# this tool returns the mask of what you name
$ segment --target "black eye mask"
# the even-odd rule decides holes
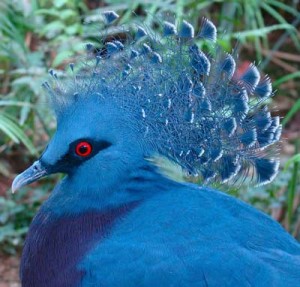
[[[53,173],[57,172],[68,173],[75,167],[79,166],[82,163],[88,160],[94,156],[101,151],[110,147],[112,143],[105,141],[97,141],[90,139],[79,139],[69,144],[69,148],[66,154],[61,157],[53,166],[45,162],[41,158],[40,160],[42,164],[46,169],[48,173]]]

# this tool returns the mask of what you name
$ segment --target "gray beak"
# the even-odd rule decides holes
[[[48,174],[46,169],[42,164],[40,161],[35,161],[30,167],[20,174],[15,178],[12,184],[12,193],[13,193],[22,187],[26,185],[36,181],[40,178]]]

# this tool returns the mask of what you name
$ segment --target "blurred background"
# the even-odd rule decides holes
[[[39,156],[55,129],[55,120],[47,105],[47,98],[41,87],[42,82],[48,79],[48,68],[64,69],[68,58],[78,56],[83,52],[84,43],[99,41],[101,13],[106,10],[114,10],[120,15],[117,24],[128,25],[138,22],[145,24],[154,30],[158,28],[154,23],[154,18],[174,17],[179,21],[186,19],[196,27],[200,25],[203,16],[212,20],[217,26],[221,38],[218,44],[230,53],[239,39],[239,69],[243,71],[252,61],[258,65],[263,74],[269,74],[276,92],[270,103],[273,113],[282,117],[283,133],[281,147],[281,167],[278,176],[271,184],[260,187],[241,187],[217,186],[221,189],[251,204],[270,215],[281,223],[287,231],[300,241],[300,183],[299,176],[300,154],[300,31],[300,0],[234,0],[230,1],[178,0],[143,0],[136,1],[122,0],[81,0],[0,0],[0,189],[0,287],[18,287],[18,262],[23,241],[33,216],[54,185],[61,176],[54,176],[22,189],[17,194],[11,195],[10,185],[15,175],[23,170]]]

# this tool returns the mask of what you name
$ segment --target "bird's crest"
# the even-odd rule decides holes
[[[90,44],[86,44],[87,55],[83,66],[79,61],[69,65],[74,75],[67,80],[59,80],[55,72],[49,71],[54,80],[43,85],[52,96],[52,101],[57,114],[66,105],[70,105],[79,97],[101,97],[105,101],[112,101],[120,113],[135,114],[135,123],[139,128],[140,140],[150,144],[153,150],[177,163],[192,175],[200,176],[206,181],[217,181],[224,182],[245,178],[249,175],[260,185],[272,181],[278,170],[277,149],[275,143],[279,141],[281,133],[281,126],[278,117],[271,117],[269,110],[265,105],[266,100],[273,95],[270,78],[266,76],[261,76],[256,66],[252,63],[241,76],[236,71],[236,56],[225,52],[216,44],[217,30],[213,23],[207,19],[203,19],[200,29],[196,31],[190,23],[184,21],[178,26],[169,22],[161,23],[161,34],[155,33],[141,25],[136,27],[135,35],[130,37],[127,31],[127,41],[120,39],[108,40],[104,37],[100,48]],[[110,11],[103,14],[107,25],[112,25],[119,16],[114,12]],[[214,52],[206,53],[199,46],[200,41],[215,47]]]

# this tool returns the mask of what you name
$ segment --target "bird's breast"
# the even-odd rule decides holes
[[[33,287],[38,286],[49,287],[58,286],[62,287],[79,286],[84,272],[77,270],[77,265],[87,252],[97,243],[107,236],[114,226],[139,203],[135,202],[102,212],[96,211],[69,216],[62,217],[52,221],[50,216],[40,212],[33,221],[27,236],[22,256],[20,273],[23,287]]]

